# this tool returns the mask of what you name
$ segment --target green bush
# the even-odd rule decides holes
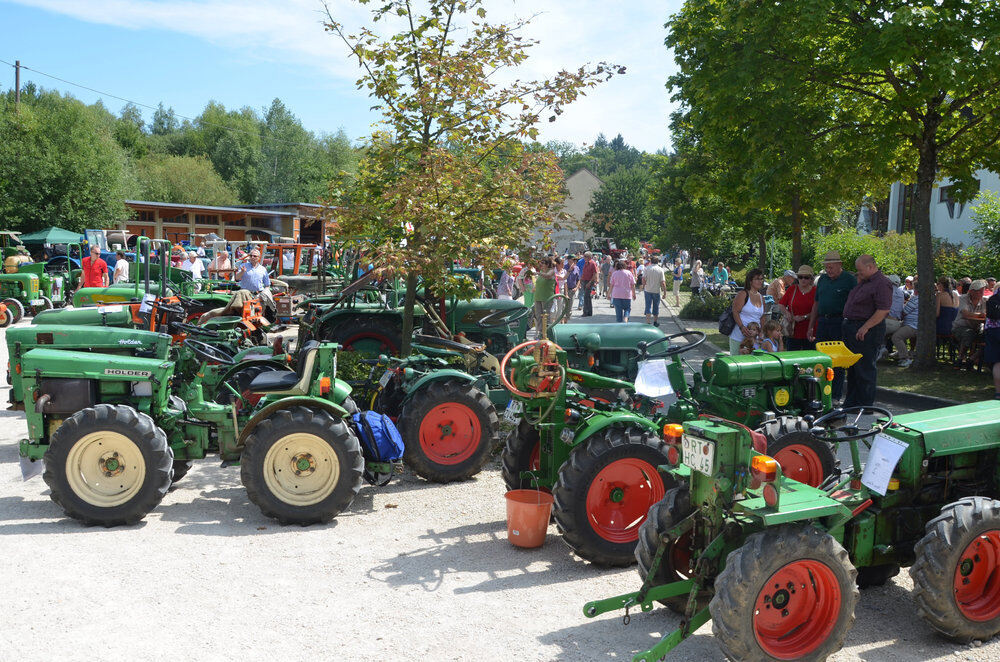
[[[824,255],[831,250],[839,251],[845,268],[853,272],[855,260],[861,255],[866,254],[872,255],[882,271],[886,274],[908,275],[916,273],[916,251],[914,235],[909,233],[901,234],[890,232],[883,236],[873,235],[860,235],[852,231],[844,231],[819,237],[816,242],[814,259],[821,262]],[[818,270],[823,267],[821,263],[812,265]]]
[[[731,307],[731,300],[727,297],[717,297],[707,296],[703,299],[699,297],[695,296],[679,311],[679,317],[683,319],[700,320],[717,320],[724,310]]]

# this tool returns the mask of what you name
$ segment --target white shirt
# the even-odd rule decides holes
[[[113,283],[126,282],[128,281],[128,274],[129,268],[127,260],[121,258],[116,261],[113,276]]]
[[[191,272],[193,278],[198,279],[203,278],[204,265],[198,257],[192,260],[190,259],[182,263],[181,267],[183,270]]]

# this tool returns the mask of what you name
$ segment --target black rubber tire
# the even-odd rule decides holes
[[[715,580],[715,593],[709,605],[714,635],[720,647],[729,659],[751,662],[775,660],[761,646],[756,637],[753,620],[757,597],[774,573],[791,562],[807,559],[818,561],[826,565],[835,575],[840,592],[840,608],[831,631],[820,645],[799,659],[820,661],[839,650],[855,619],[855,608],[860,594],[856,585],[856,572],[845,549],[830,535],[809,524],[789,524],[751,535],[742,546],[728,555],[725,568]]]
[[[347,396],[339,405],[347,411],[348,415],[352,415],[361,411],[351,396]]]
[[[963,498],[944,507],[940,515],[927,523],[924,536],[915,547],[916,559],[909,572],[914,584],[913,596],[917,606],[918,615],[934,629],[951,639],[964,643],[974,640],[986,640],[1000,633],[1000,616],[991,620],[976,622],[963,615],[956,602],[954,585],[955,575],[968,545],[986,531],[1000,530],[1000,501],[978,496]]]
[[[448,380],[432,382],[415,393],[404,403],[398,421],[398,427],[404,442],[404,462],[421,477],[434,483],[445,483],[469,479],[480,472],[488,460],[499,435],[499,420],[494,406],[484,392],[473,386],[471,382]],[[478,420],[480,431],[480,437],[470,455],[464,460],[455,464],[445,464],[430,457],[420,443],[420,429],[425,417],[437,407],[449,403],[463,405],[472,411]]]
[[[170,487],[173,456],[165,434],[149,416],[125,405],[100,404],[79,411],[65,420],[52,436],[50,445],[44,456],[45,467],[43,478],[51,491],[51,499],[63,508],[67,515],[87,525],[100,525],[106,527],[136,524],[159,504]],[[67,478],[67,464],[71,450],[85,436],[102,431],[117,433],[129,439],[138,449],[145,465],[143,480],[134,495],[127,501],[116,506],[104,507],[88,502],[73,490]]]
[[[235,396],[224,386],[228,383],[242,394],[246,391],[254,378],[263,373],[275,371],[284,371],[293,372],[290,367],[284,366],[256,364],[247,366],[239,369],[234,372],[223,382],[219,384],[212,400],[219,404],[229,405],[235,400]]]
[[[172,465],[171,490],[173,490],[177,482],[181,480],[190,470],[192,466],[192,462],[188,460],[174,460]]]
[[[522,418],[516,427],[508,433],[501,457],[502,467],[501,471],[503,479],[508,490],[523,489],[531,489],[535,487],[529,480],[520,478],[520,472],[530,469],[533,452],[540,442],[540,436],[538,430]]]
[[[900,566],[896,564],[884,564],[880,565],[858,568],[857,584],[860,589],[865,589],[884,585],[890,579],[898,575],[900,571]]]
[[[283,525],[292,524],[306,525],[328,522],[350,506],[361,487],[363,479],[364,461],[359,441],[344,421],[323,410],[311,410],[299,405],[273,413],[256,426],[247,439],[241,457],[241,479],[251,501],[257,505],[266,516],[273,518]],[[296,433],[303,433],[317,436],[328,444],[339,461],[339,478],[330,493],[318,502],[306,505],[289,504],[269,488],[265,479],[265,459],[269,450],[289,435]]]
[[[766,422],[757,429],[767,437],[767,454],[773,457],[783,449],[793,445],[803,446],[812,450],[822,467],[824,481],[833,474],[840,475],[840,463],[836,456],[836,448],[833,444],[816,439],[809,431],[811,426],[801,417],[791,416],[781,416]],[[810,481],[802,481],[816,487],[822,482],[814,484]],[[795,478],[795,475],[784,474],[787,478]]]
[[[52,301],[48,298],[40,295],[39,298],[43,303],[37,306],[30,306],[32,316],[34,316],[41,312],[45,310],[50,310],[54,308]]]
[[[643,429],[613,426],[600,431],[577,445],[559,471],[557,480],[552,491],[554,498],[553,515],[565,542],[582,558],[598,565],[616,567],[632,565],[636,562],[634,553],[639,533],[639,526],[635,530],[636,539],[625,542],[612,542],[601,536],[591,525],[586,502],[589,488],[600,471],[612,462],[628,458],[642,459],[655,467],[667,464],[667,444],[655,434]],[[671,473],[657,473],[665,492],[676,486],[676,481]]]
[[[693,512],[690,502],[689,484],[683,483],[668,491],[663,499],[650,508],[647,518],[640,527],[638,544],[634,550],[641,582],[647,578],[663,534]],[[668,548],[664,554],[654,576],[654,585],[661,585],[685,579],[687,575],[682,575],[675,569],[671,553],[672,549]],[[688,598],[686,594],[665,599],[660,602],[676,613],[684,614]],[[696,611],[705,608],[711,598],[712,592],[704,589],[698,597]]]
[[[3,302],[13,314],[13,319],[12,324],[17,324],[20,320],[24,318],[25,313],[25,309],[23,305],[19,300],[12,298],[3,299]]]
[[[317,335],[320,339],[339,343],[345,346],[345,351],[351,351],[348,346],[350,341],[358,339],[379,339],[384,345],[382,353],[399,356],[402,345],[402,335],[399,326],[378,318],[361,316],[355,318],[356,323],[342,323],[332,328],[325,325]],[[372,356],[378,356],[377,352]]]

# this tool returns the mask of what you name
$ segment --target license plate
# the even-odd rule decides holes
[[[45,304],[43,303],[45,302],[41,299],[34,299],[36,300],[31,300],[29,301],[29,305],[33,306],[37,306]]]
[[[379,386],[384,388],[389,382],[392,378],[395,372],[391,369],[387,369],[383,374],[379,380]]]
[[[699,472],[709,476],[713,475],[714,467],[714,458],[715,442],[685,435],[682,438],[682,463]]]
[[[523,404],[521,401],[512,399],[505,410],[504,415],[504,420],[510,423],[516,423],[520,418],[523,411]]]
[[[575,430],[571,428],[566,427],[561,431],[560,436],[560,440],[565,443],[570,444],[574,440],[575,436]]]

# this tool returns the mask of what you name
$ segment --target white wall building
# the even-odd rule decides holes
[[[569,215],[570,219],[562,223],[562,229],[552,231],[552,239],[554,250],[558,253],[563,253],[567,251],[571,241],[585,241],[594,235],[593,231],[583,223],[585,215],[589,210],[591,200],[594,194],[604,182],[585,167],[566,179],[565,184],[568,193],[562,210]],[[533,243],[537,245],[542,241],[543,233],[546,228],[541,226],[536,229],[532,239]]]
[[[956,243],[970,245],[975,240],[971,232],[974,226],[975,212],[975,202],[960,203],[950,198],[950,180],[945,179],[936,184],[932,192],[930,209],[931,231],[934,236]],[[898,182],[892,185],[889,198],[887,229],[899,232],[910,232],[914,231],[913,218],[913,186],[907,186]],[[980,169],[975,176],[980,182],[980,191],[1000,192],[1000,174]]]

